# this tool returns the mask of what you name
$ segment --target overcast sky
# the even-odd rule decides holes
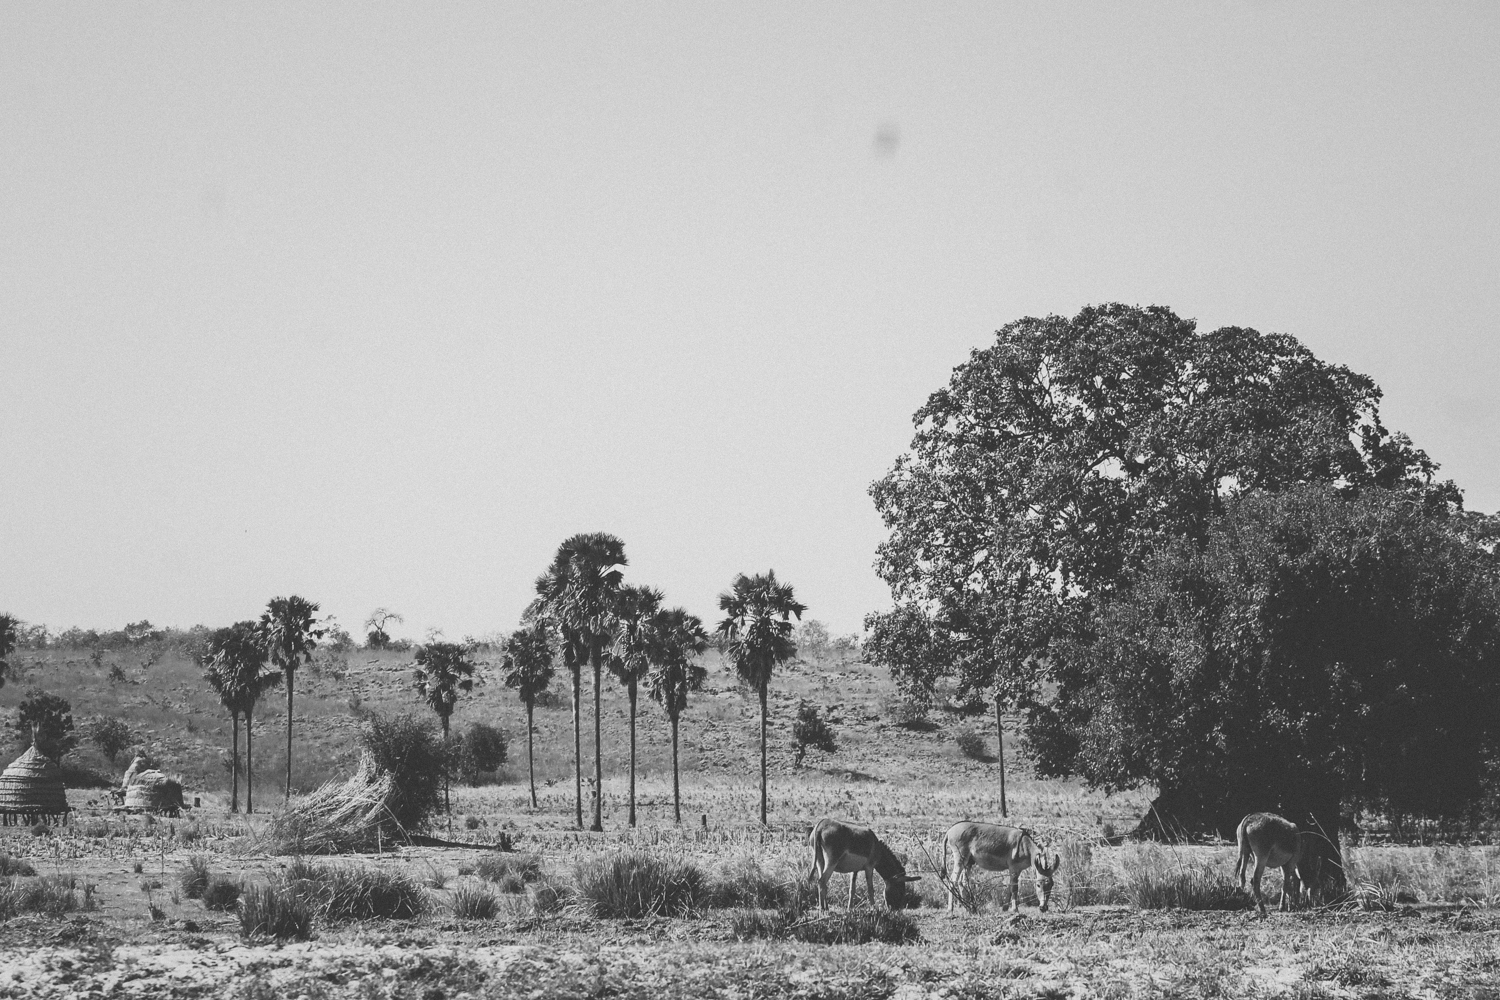
[[[734,573],[774,569],[834,632],[850,632],[889,596],[871,566],[883,530],[866,492],[910,439],[912,411],[1005,322],[1109,301],[1167,305],[1206,328],[1232,324],[1294,334],[1322,358],[1371,375],[1386,390],[1385,420],[1428,450],[1480,510],[1500,507],[1494,436],[1500,424],[1500,57],[1500,4],[1223,4],[268,4],[3,4],[0,19],[0,609],[51,627],[229,623],[290,592],[316,600],[353,630],[379,604],[407,615],[399,634],[480,634],[513,626],[559,541],[577,531],[610,531],[626,541],[630,578],[709,619]]]

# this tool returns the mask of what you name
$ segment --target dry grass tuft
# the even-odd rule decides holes
[[[663,859],[642,851],[627,849],[579,863],[575,871],[574,880],[580,901],[597,917],[608,919],[687,915],[699,907],[706,898],[707,881],[698,867],[684,861]]]

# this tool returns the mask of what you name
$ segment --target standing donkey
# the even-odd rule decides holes
[[[1239,852],[1236,871],[1241,891],[1245,889],[1245,874],[1253,854],[1255,865],[1251,881],[1252,895],[1263,918],[1268,914],[1261,888],[1261,878],[1266,867],[1281,867],[1283,874],[1283,884],[1279,908],[1285,910],[1299,903],[1303,887],[1307,888],[1311,897],[1321,882],[1321,855],[1310,840],[1320,835],[1312,832],[1298,832],[1296,825],[1282,817],[1271,813],[1254,813],[1246,816],[1238,826],[1236,836]]]
[[[949,911],[954,910],[963,887],[972,886],[972,872],[974,867],[989,871],[1010,871],[1011,909],[1020,910],[1019,876],[1028,866],[1036,869],[1036,891],[1042,913],[1047,910],[1054,883],[1053,876],[1060,864],[1060,856],[1047,865],[1045,853],[1039,852],[1030,832],[1024,829],[979,822],[965,821],[954,824],[947,832],[943,852],[943,870],[945,879],[949,847],[955,852],[957,868],[949,889]]]
[[[833,819],[825,818],[818,821],[811,830],[807,843],[813,848],[814,857],[810,876],[819,882],[819,908],[827,910],[828,883],[834,872],[850,874],[849,907],[853,908],[859,872],[865,873],[870,902],[874,905],[873,873],[879,873],[885,884],[885,899],[888,909],[899,910],[906,905],[906,884],[919,880],[921,875],[907,875],[903,864],[870,829],[854,826]]]

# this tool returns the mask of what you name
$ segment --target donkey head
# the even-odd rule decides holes
[[[1037,873],[1036,889],[1040,909],[1043,913],[1047,910],[1054,884],[1053,874],[1060,865],[1060,855],[1055,855],[1050,865],[1046,864],[1046,855],[1043,853],[1032,860]]]

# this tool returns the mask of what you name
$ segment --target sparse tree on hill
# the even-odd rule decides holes
[[[386,629],[387,624],[404,622],[403,616],[386,608],[376,608],[367,618],[364,623],[367,630],[367,647],[373,649],[384,649],[390,644],[391,638]]]
[[[64,698],[32,688],[18,706],[18,728],[24,741],[34,742],[39,752],[56,762],[77,746],[78,738],[75,734],[70,702]]]
[[[694,659],[708,648],[709,638],[700,619],[680,608],[662,609],[653,616],[652,631],[655,637],[652,671],[648,679],[648,689],[652,697],[663,706],[671,725],[673,766],[674,822],[681,823],[678,738],[680,717],[687,704],[688,693],[700,690],[707,674],[706,669]]]
[[[793,725],[792,736],[795,758],[795,766],[800,767],[808,749],[816,749],[830,754],[837,751],[837,739],[831,727],[815,705],[802,701],[799,705],[797,718]]]
[[[122,720],[112,717],[99,717],[89,729],[89,738],[112,764],[116,764],[119,753],[131,745],[134,738],[128,726]]]
[[[271,599],[259,622],[260,640],[267,652],[269,660],[281,673],[285,681],[287,697],[286,772],[285,796],[288,801],[291,793],[293,764],[292,743],[294,716],[294,686],[296,670],[311,657],[318,640],[324,633],[315,616],[320,606],[296,595]]]
[[[554,673],[553,664],[554,656],[549,629],[544,622],[532,621],[507,637],[502,650],[502,672],[505,685],[515,690],[526,707],[527,726],[528,774],[532,809],[539,807],[535,785],[533,743],[533,720],[535,704],[539,696],[548,689]],[[581,800],[579,806],[581,821]]]
[[[792,585],[778,582],[772,569],[765,574],[752,577],[741,574],[736,577],[730,589],[719,596],[719,607],[726,615],[716,630],[724,641],[724,651],[741,678],[758,693],[761,711],[761,823],[767,823],[767,756],[768,688],[774,668],[796,656],[791,619],[795,616],[799,620],[806,607],[795,600]]]
[[[4,687],[9,671],[9,656],[17,646],[20,625],[20,621],[8,613],[0,613],[0,687]]]
[[[574,535],[560,544],[551,567],[535,582],[539,598],[539,612],[556,621],[563,631],[565,660],[585,652],[593,673],[595,774],[591,831],[602,832],[602,795],[601,674],[605,650],[613,636],[615,599],[626,560],[623,542],[607,533]]]
[[[415,689],[425,702],[439,716],[445,751],[450,747],[450,721],[460,693],[472,691],[475,665],[464,645],[447,642],[431,642],[416,650]],[[451,803],[449,799],[449,781],[445,769],[444,780],[444,796],[445,810],[451,818]]]
[[[643,585],[626,585],[621,587],[616,598],[614,639],[608,654],[609,669],[626,686],[629,709],[630,752],[629,757],[629,826],[636,826],[635,772],[636,768],[636,720],[639,683],[650,673],[653,649],[656,641],[654,630],[654,617],[659,610],[663,596],[662,591]]]
[[[231,812],[238,812],[239,744],[239,720],[243,716],[246,726],[246,812],[251,812],[252,799],[250,769],[251,714],[254,706],[264,692],[281,681],[281,673],[264,670],[267,658],[256,621],[245,621],[217,630],[210,636],[201,660],[205,679],[232,717],[232,787]]]

